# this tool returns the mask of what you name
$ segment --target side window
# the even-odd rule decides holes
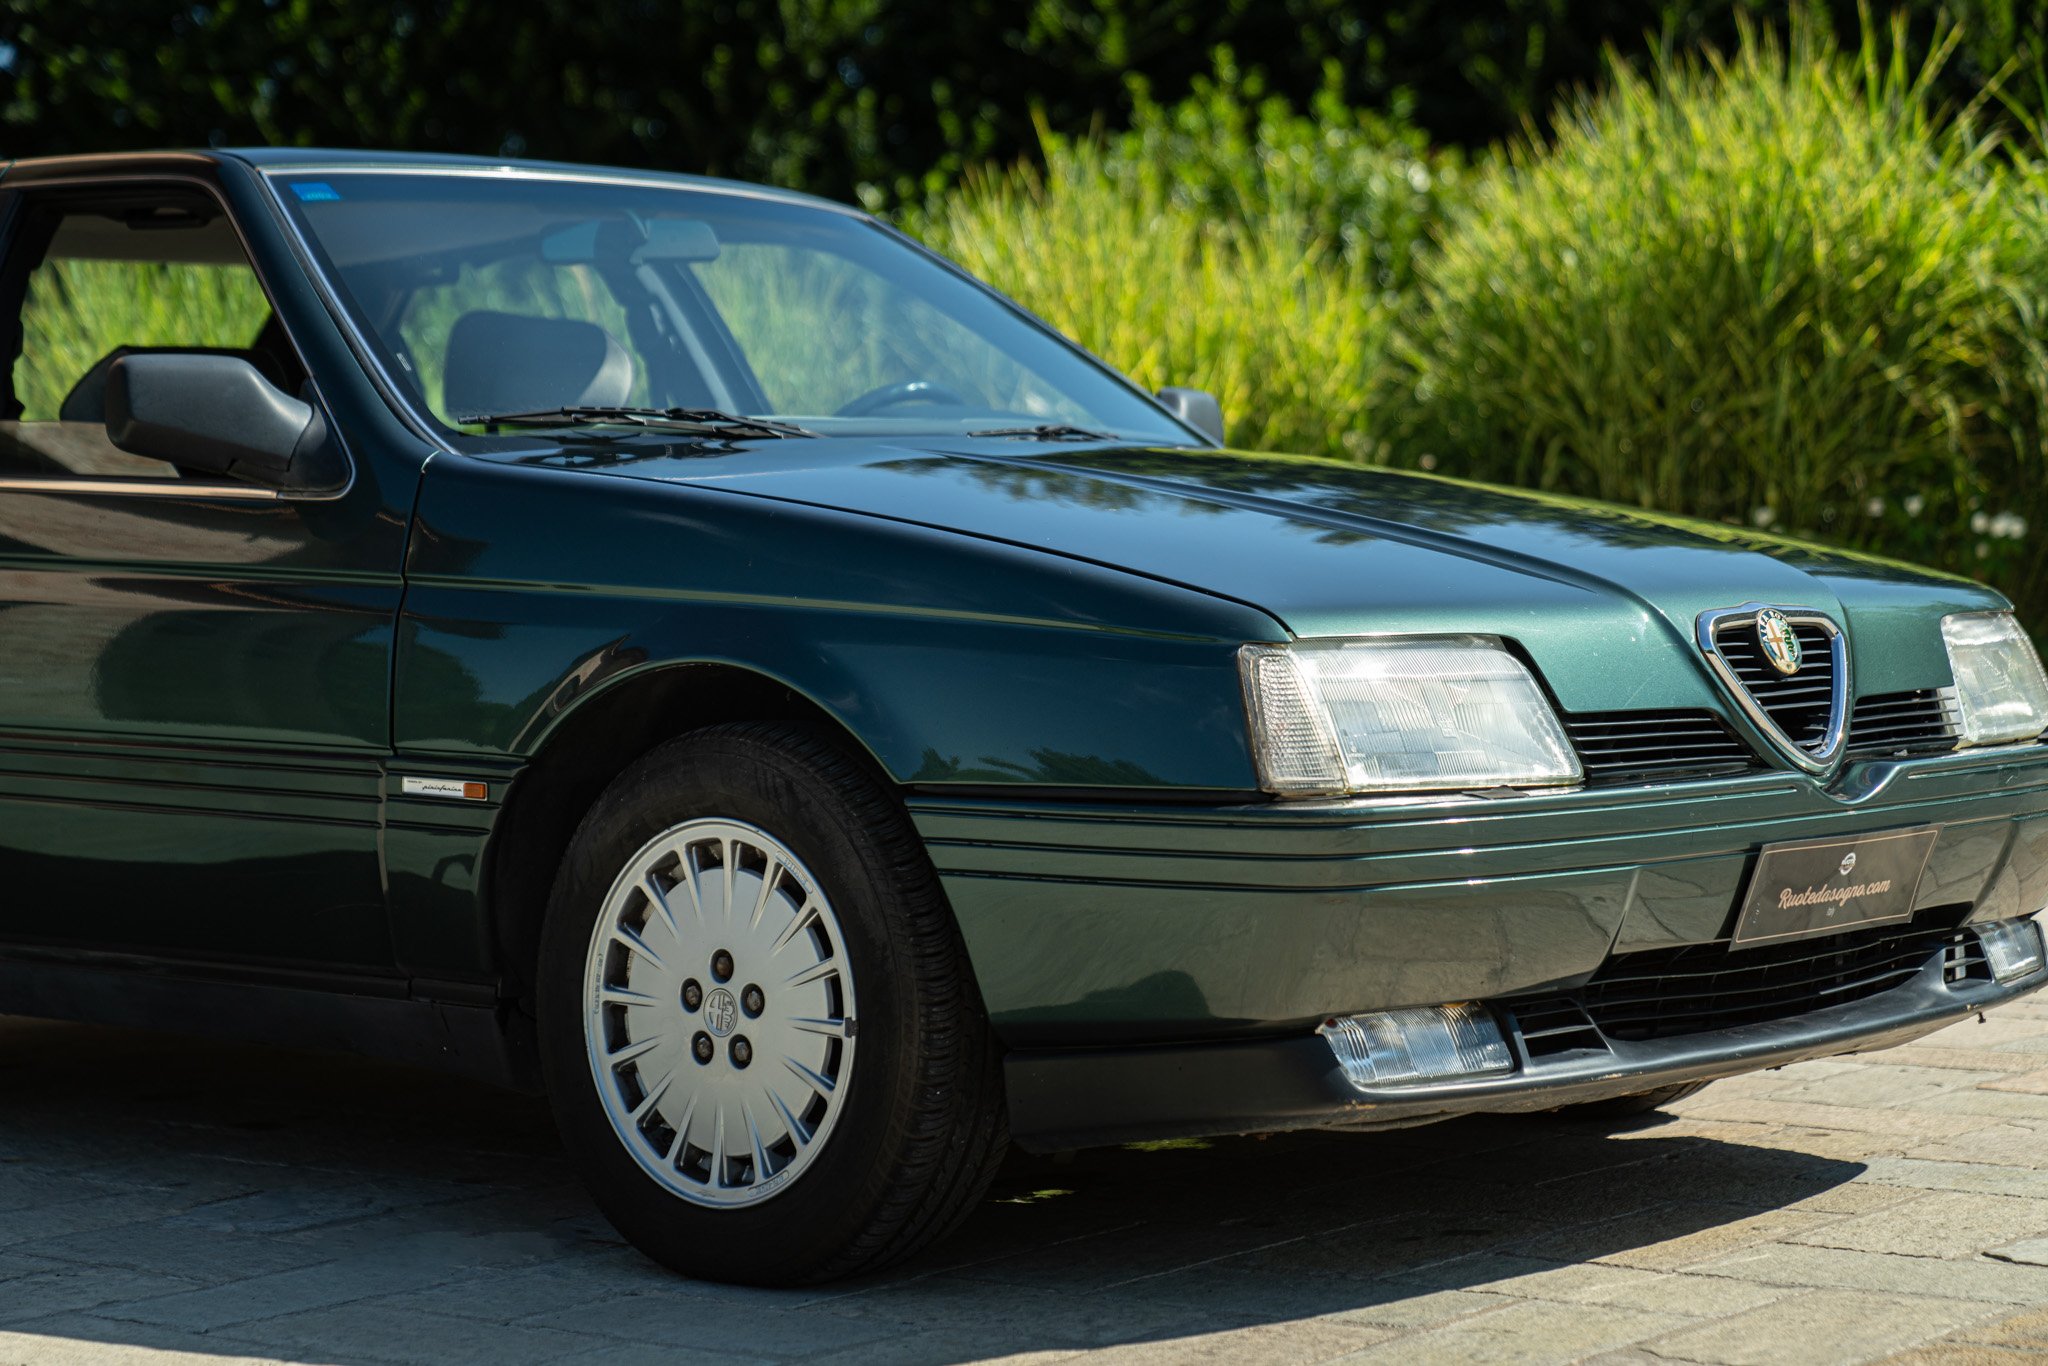
[[[225,213],[211,197],[192,190],[152,190],[30,198],[15,221],[0,296],[8,301],[5,322],[15,344],[0,416],[0,478],[178,478],[177,467],[120,452],[106,437],[104,400],[107,371],[119,356],[143,349],[202,350],[243,356],[277,386],[293,393],[305,379]]]
[[[413,288],[398,315],[399,363],[410,371],[421,398],[439,419],[452,425],[478,410],[523,405],[516,396],[491,400],[473,383],[448,384],[451,350],[459,370],[476,369],[464,363],[464,351],[480,346],[494,347],[496,366],[515,373],[524,369],[515,353],[525,332],[515,320],[580,323],[593,326],[629,356],[622,393],[606,396],[606,401],[642,405],[649,403],[649,376],[633,354],[626,308],[591,264],[555,264],[526,255],[478,265],[463,263],[447,281]],[[546,406],[546,399],[532,399],[522,406]]]
[[[1031,371],[928,302],[846,258],[818,250],[772,243],[726,243],[715,260],[693,265],[696,276],[731,331],[777,414],[822,416],[881,386],[914,379],[936,382],[957,391],[965,401],[997,411],[1035,414],[1050,420],[1084,423],[1089,415],[1068,403]]]

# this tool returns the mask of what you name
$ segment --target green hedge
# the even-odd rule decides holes
[[[1979,109],[1948,109],[1937,91],[1954,32],[1917,63],[1897,24],[1844,52],[1824,29],[1796,28],[1789,42],[1749,32],[1731,57],[1668,58],[1646,77],[1617,65],[1604,90],[1558,109],[1551,135],[1514,144],[1471,168],[1431,162],[1405,130],[1387,120],[1302,119],[1229,88],[1211,89],[1096,148],[1051,140],[1044,183],[1027,170],[971,182],[921,225],[931,239],[1149,384],[1170,378],[1219,390],[1236,444],[1363,458],[1675,511],[1842,544],[1990,579],[2048,627],[2048,446],[2048,176],[2030,151],[1989,135]],[[1432,190],[1425,204],[1408,197],[1397,269],[1349,224],[1389,218],[1366,169],[1406,158]],[[1160,242],[1204,239],[1238,265],[1176,268]],[[1239,214],[1201,185],[1257,186],[1245,199],[1279,212]],[[1250,310],[1237,282],[1257,277],[1276,303]],[[1145,278],[1119,289],[1113,264],[1128,250]],[[1201,347],[1154,341],[1201,318]]]

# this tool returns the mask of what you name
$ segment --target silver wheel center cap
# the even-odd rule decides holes
[[[704,1018],[709,1029],[717,1037],[724,1038],[732,1034],[738,1022],[738,1006],[733,994],[721,986],[707,994],[704,1003]]]

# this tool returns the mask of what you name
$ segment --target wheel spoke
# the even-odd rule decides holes
[[[613,939],[628,949],[631,953],[647,962],[659,973],[666,973],[667,969],[663,960],[649,947],[641,936],[631,929],[623,925],[615,925],[612,930]]]
[[[715,1187],[724,1188],[729,1184],[726,1178],[726,1164],[727,1158],[725,1149],[726,1119],[724,1106],[721,1101],[716,1108],[712,1143],[710,1147],[711,1160],[710,1169],[711,1184]]]
[[[842,1040],[851,1037],[850,1021],[842,1018],[792,1018],[787,1021],[788,1026],[799,1031]]]
[[[659,918],[669,933],[673,942],[680,946],[683,942],[682,931],[669,901],[667,892],[662,888],[656,875],[650,871],[644,880],[642,890]]]
[[[788,1069],[813,1090],[826,1097],[831,1097],[835,1091],[835,1083],[797,1060],[785,1055],[784,1062]]]
[[[798,987],[838,975],[839,967],[836,959],[828,959],[803,969],[785,979],[784,986],[789,987]]]
[[[817,918],[815,906],[807,899],[792,917],[789,923],[769,948],[768,953],[771,957],[781,952],[797,935]]]
[[[735,842],[729,837],[722,840],[720,846],[724,879],[724,892],[725,922],[728,929],[732,927],[734,916],[735,883],[736,873]]]
[[[634,991],[624,987],[606,986],[599,991],[599,1000],[601,1004],[638,1008],[650,1007],[659,1004],[656,997],[643,993]]]
[[[683,874],[683,880],[688,888],[698,928],[704,927],[705,914],[702,899],[701,879],[702,871],[697,846],[685,846],[679,861],[679,867]]]
[[[656,1107],[674,1079],[674,1072],[670,1071],[663,1076],[646,1094],[629,1116],[636,1129]]]
[[[806,1146],[811,1140],[811,1131],[800,1122],[772,1087],[765,1087],[769,1100],[778,1112],[795,1145],[800,1149]]]
[[[698,1101],[698,1097],[694,1092],[688,1100],[684,1113],[675,1126],[674,1135],[665,1156],[665,1164],[671,1170],[675,1169],[679,1161],[683,1150],[687,1143],[691,1123]]]
[[[771,855],[768,859],[763,871],[762,884],[748,928],[750,934],[758,929],[782,871],[781,864]]]
[[[612,1069],[616,1070],[656,1049],[666,1041],[666,1035],[657,1034],[650,1037],[632,1042],[607,1054],[606,1061]]]
[[[753,1167],[751,1184],[758,1184],[768,1176],[768,1157],[758,1126],[748,1105],[742,1100],[741,1112],[747,1128],[752,1157]]]

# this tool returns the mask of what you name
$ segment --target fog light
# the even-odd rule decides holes
[[[1359,1089],[1396,1087],[1449,1079],[1499,1074],[1513,1070],[1513,1057],[1492,1015],[1482,1007],[1468,1002],[1435,1007],[1381,1012],[1325,1021],[1316,1031],[1326,1040],[1349,1081]]]
[[[2040,929],[2031,916],[1975,927],[1994,977],[2000,983],[2010,982],[2029,975],[2041,968],[2044,962],[2043,943]]]

